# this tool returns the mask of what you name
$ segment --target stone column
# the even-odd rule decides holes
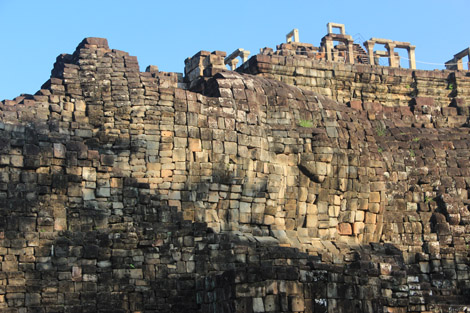
[[[294,29],[294,42],[299,42],[299,33],[298,29]]]
[[[232,71],[234,71],[236,69],[237,63],[240,61],[236,58],[233,59],[229,61],[231,62],[229,63]]]
[[[396,46],[396,44],[392,43],[387,43],[386,46],[389,56],[389,66],[392,67],[398,67],[398,63],[395,57],[394,50],[394,49]]]
[[[347,43],[348,58],[347,59],[349,63],[354,64],[354,55],[353,42],[349,41]]]
[[[329,34],[333,33],[333,30],[332,23],[327,23],[327,34]]]
[[[467,50],[466,55],[468,60],[467,65],[467,70],[469,70],[470,72],[470,48],[465,49]],[[463,64],[462,65],[463,67]]]
[[[374,46],[374,42],[370,41],[365,41],[364,44],[368,52],[369,64],[371,65],[375,65],[374,58],[374,50],[373,52]]]
[[[326,39],[326,56],[328,61],[333,61],[332,51],[333,49],[333,41],[329,39]]]
[[[408,50],[409,66],[410,69],[416,69],[415,52],[415,46],[409,46]]]
[[[246,50],[244,50],[240,52],[243,64],[244,63],[247,61],[250,54],[250,51]]]

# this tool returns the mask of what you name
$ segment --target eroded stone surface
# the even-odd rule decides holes
[[[413,312],[465,309],[470,291],[469,271],[470,215],[468,210],[469,140],[466,76],[459,72],[429,72],[378,68],[316,63],[300,56],[256,55],[240,71],[260,74],[256,76],[223,70],[224,52],[202,52],[187,60],[188,70],[184,81],[177,73],[161,73],[156,66],[141,74],[136,58],[108,47],[106,39],[86,38],[72,55],[59,55],[50,79],[35,96],[27,95],[1,102],[0,145],[0,261],[0,305],[4,312],[122,312]],[[304,72],[329,86],[319,90],[311,81],[303,85],[301,76],[289,75],[291,66],[298,73]],[[459,98],[445,88],[449,77],[455,78]],[[413,84],[419,95],[410,95],[403,84]],[[347,105],[334,100],[352,101]],[[353,96],[361,89],[361,97]]]

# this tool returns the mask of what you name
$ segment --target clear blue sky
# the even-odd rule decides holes
[[[298,27],[301,41],[319,46],[321,38],[326,34],[326,23],[333,22],[345,24],[347,33],[353,36],[360,33],[364,39],[375,37],[409,42],[416,46],[417,68],[425,69],[444,68],[438,65],[429,66],[420,62],[443,63],[470,44],[470,0],[411,0],[353,1],[347,0],[325,1],[279,1],[275,0],[229,1],[156,1],[86,0],[74,1],[0,0],[0,99],[11,99],[22,93],[35,93],[48,78],[56,57],[62,53],[72,53],[84,37],[106,37],[111,48],[127,51],[137,57],[142,71],[151,63],[164,71],[183,72],[184,60],[200,50],[222,50],[230,53],[237,48],[244,48],[255,54],[263,47],[273,47],[285,41],[285,34]]]

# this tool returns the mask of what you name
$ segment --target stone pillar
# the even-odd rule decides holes
[[[237,63],[240,61],[236,58],[235,58],[231,60],[230,60],[229,64],[231,68],[232,72],[233,71],[236,69]]]
[[[250,54],[250,51],[246,50],[244,50],[240,52],[243,64],[244,63],[247,61]]]
[[[354,53],[353,42],[349,41],[348,40],[347,45],[348,56],[347,61],[352,64],[354,64],[355,63],[354,58]]]
[[[470,48],[465,49],[467,50],[466,52],[466,56],[468,59],[467,65],[467,69],[470,70]]]
[[[237,57],[241,57],[242,61],[242,63],[245,63],[248,59],[249,54],[250,56],[250,51],[240,48],[238,49],[237,49],[233,52],[226,58],[224,60],[224,64],[229,64],[231,68],[231,70],[235,70],[236,68],[236,66],[239,61],[237,58]]]
[[[294,42],[299,42],[299,34],[298,29],[294,29]]]
[[[333,41],[329,39],[327,39],[325,44],[326,46],[326,56],[328,61],[333,61],[332,51],[333,49]]]
[[[415,52],[415,46],[409,46],[408,50],[409,66],[410,69],[416,69]]]
[[[396,44],[392,43],[387,43],[386,46],[389,56],[389,66],[392,67],[399,67],[398,64],[398,63],[395,57],[394,49],[396,46]]]
[[[374,50],[373,52],[374,46],[374,42],[370,41],[365,41],[364,44],[366,48],[368,53],[369,63],[370,65],[374,65],[375,64],[374,59]]]
[[[286,35],[286,42],[288,43],[295,42],[299,42],[299,33],[298,29],[294,29]],[[292,42],[292,38],[293,36],[293,40]]]

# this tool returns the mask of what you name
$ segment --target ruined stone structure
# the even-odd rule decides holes
[[[24,95],[0,103],[0,311],[8,313],[45,312],[465,312],[470,309],[470,214],[469,210],[470,166],[470,75],[462,70],[426,71],[376,66],[368,56],[343,57],[344,47],[334,47],[328,42],[343,35],[348,52],[360,51],[346,34],[328,34],[321,47],[299,42],[299,32],[292,31],[276,51],[266,47],[231,72],[226,65],[250,52],[240,49],[226,59],[225,51],[201,51],[185,61],[185,74],[159,72],[155,65],[140,73],[137,58],[109,47],[105,39],[86,37],[73,54],[59,55],[49,79],[35,95]],[[396,56],[391,48],[388,58]]]
[[[463,70],[464,68],[463,64],[463,60],[465,57],[469,58],[469,62],[470,60],[470,48],[465,48],[465,49],[455,55],[454,55],[453,59],[449,60],[446,64],[446,68],[450,70]],[[467,69],[470,69],[469,65],[470,63],[470,62],[468,63],[467,64]]]

